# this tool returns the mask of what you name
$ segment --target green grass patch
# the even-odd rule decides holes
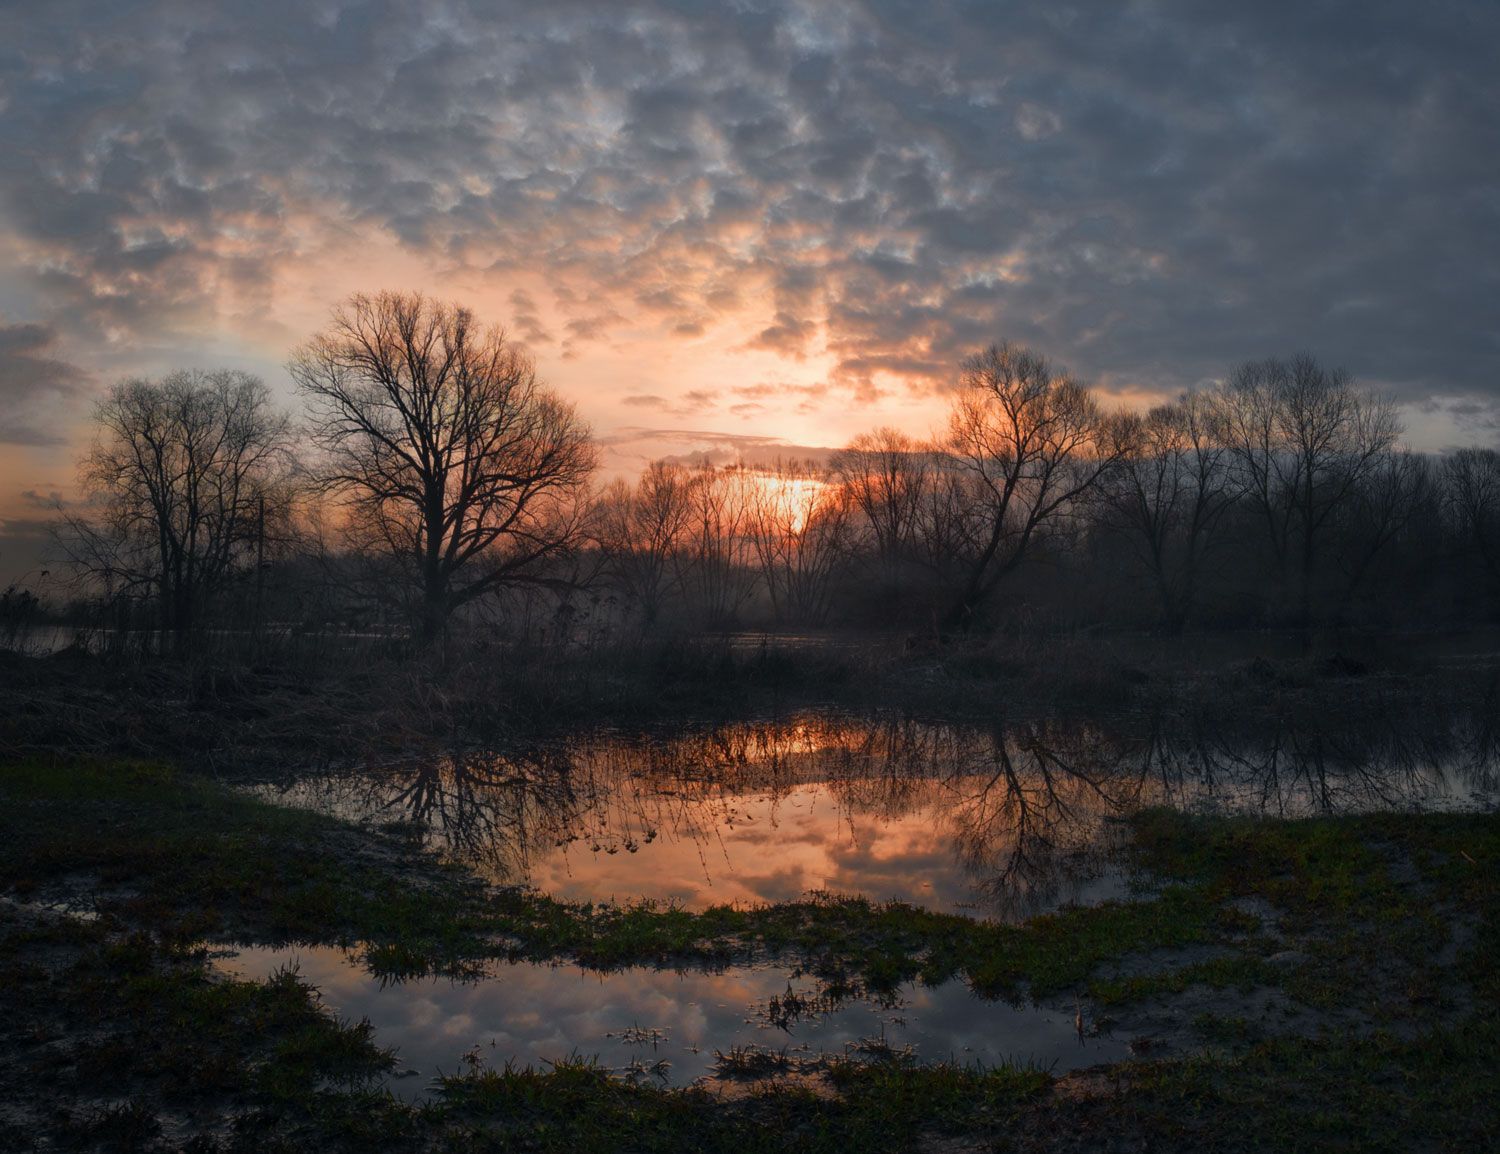
[[[1120,1092],[1098,1101],[1055,1103],[1049,1126],[1083,1135],[1108,1133],[1118,1148],[1213,1151],[1365,1151],[1399,1154],[1414,1150],[1465,1152],[1500,1148],[1500,1095],[1494,1094],[1496,1062],[1500,1060],[1500,1025],[1491,1017],[1457,1028],[1402,1041],[1389,1035],[1275,1039],[1261,1042],[1236,1058],[1209,1057],[1151,1064],[1123,1071]],[[1236,1030],[1233,1022],[1217,1022],[1209,1028],[1220,1035]]]

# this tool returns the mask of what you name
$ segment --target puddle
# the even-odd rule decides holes
[[[981,1000],[956,981],[936,987],[904,986],[889,1003],[858,999],[835,1005],[819,1004],[808,983],[776,968],[736,968],[720,973],[689,973],[636,969],[606,974],[532,963],[499,964],[490,977],[469,983],[435,977],[395,983],[373,977],[346,952],[328,947],[246,948],[213,961],[219,971],[259,980],[292,965],[336,1013],[350,1019],[369,1018],[379,1044],[396,1048],[401,1065],[388,1084],[392,1092],[408,1100],[425,1096],[437,1074],[465,1070],[464,1054],[475,1053],[492,1069],[508,1063],[539,1068],[569,1056],[592,1057],[618,1074],[678,1087],[715,1076],[717,1056],[746,1047],[800,1064],[828,1056],[868,1054],[872,1048],[906,1049],[918,1060],[994,1065],[1011,1060],[1063,1071],[1121,1060],[1129,1054],[1124,1040],[1108,1036],[1078,1038],[1072,1012]]]
[[[696,910],[718,903],[787,901],[811,891],[831,891],[987,918],[1019,919],[1069,903],[1087,904],[1123,895],[1126,886],[1110,864],[1122,817],[1145,805],[1278,816],[1391,809],[1410,810],[1493,806],[1496,794],[1495,734],[1472,718],[1431,718],[1424,727],[1397,722],[1339,728],[1322,719],[1228,733],[1140,718],[1110,721],[1049,720],[967,727],[814,713],[779,722],[748,723],[639,735],[594,735],[513,752],[467,752],[391,766],[310,774],[257,787],[269,799],[364,821],[415,823],[432,846],[501,882],[527,884],[557,896],[582,900],[654,898]]]
[[[92,924],[100,921],[100,916],[91,899],[67,899],[50,901],[40,900],[35,901],[19,899],[0,893],[0,905],[22,912],[60,917],[82,924]]]

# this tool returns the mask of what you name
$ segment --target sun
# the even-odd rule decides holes
[[[771,517],[767,519],[791,536],[799,536],[827,497],[830,485],[827,480],[809,472],[798,472],[789,466],[772,470],[752,470],[749,476],[758,489],[758,496]]]

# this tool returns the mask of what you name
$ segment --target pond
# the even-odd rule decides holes
[[[389,765],[300,774],[257,787],[262,797],[362,821],[415,823],[432,846],[495,880],[577,900],[657,899],[695,910],[717,904],[779,902],[817,891],[901,901],[944,912],[1012,921],[1069,903],[1090,904],[1127,892],[1113,859],[1123,817],[1144,806],[1273,816],[1493,806],[1500,786],[1500,727],[1477,713],[1427,709],[1336,724],[1318,715],[1233,727],[1167,716],[1088,720],[1053,718],[971,725],[812,712],[788,718],[629,734],[595,733],[509,751],[465,751]]]
[[[1341,721],[1316,712],[1233,725],[1167,714],[1091,719],[1059,717],[969,724],[811,712],[780,719],[589,734],[507,750],[468,750],[390,764],[306,772],[253,787],[270,799],[362,821],[416,828],[432,847],[495,880],[583,901],[658,899],[698,910],[719,903],[780,902],[821,890],[1011,921],[1071,903],[1095,903],[1130,893],[1115,853],[1129,814],[1144,806],[1273,816],[1495,807],[1500,795],[1500,725],[1487,713],[1423,705]],[[339,1014],[372,1021],[379,1044],[397,1047],[408,1077],[391,1080],[395,1093],[420,1097],[438,1072],[459,1073],[463,1057],[498,1068],[592,1057],[620,1075],[680,1085],[753,1069],[779,1077],[813,1070],[828,1057],[908,1052],[918,1059],[974,1063],[1033,1062],[1059,1071],[1122,1059],[1128,1040],[1080,1030],[1073,1005],[1009,1005],[977,998],[961,983],[902,987],[892,998],[835,997],[782,968],[742,966],[715,973],[626,969],[605,975],[542,963],[499,964],[479,980],[420,979],[393,984],[370,975],[353,952],[311,948],[242,950],[216,964],[258,978],[293,963]]]
[[[409,1100],[427,1094],[436,1075],[461,1073],[476,1061],[499,1070],[508,1062],[538,1068],[571,1057],[591,1059],[620,1075],[675,1087],[702,1080],[791,1075],[813,1071],[824,1058],[877,1058],[906,1053],[918,1060],[994,1066],[1009,1061],[1062,1071],[1122,1059],[1128,1053],[1124,1039],[1080,1033],[1072,1009],[1015,1006],[976,998],[958,981],[934,987],[906,986],[888,997],[832,998],[780,968],[737,967],[716,974],[633,969],[603,974],[568,967],[529,963],[499,964],[484,980],[470,981],[430,978],[391,983],[371,976],[353,954],[326,947],[245,948],[215,961],[223,972],[260,980],[290,966],[342,1017],[371,1021],[378,1044],[395,1048],[400,1065],[387,1083],[393,1092]]]

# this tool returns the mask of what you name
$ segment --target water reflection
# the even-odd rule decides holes
[[[1014,919],[1066,902],[1098,900],[1122,889],[1107,865],[1118,817],[1145,805],[1272,815],[1487,806],[1496,799],[1500,733],[1488,712],[1433,711],[1412,715],[1388,713],[1342,725],[1316,715],[1236,727],[1162,715],[1097,722],[1050,719],[968,726],[820,714],[644,735],[595,735],[514,752],[466,752],[388,767],[327,773],[264,787],[282,800],[362,819],[418,822],[434,845],[501,881],[526,883],[561,896],[588,899],[651,897],[698,908],[721,902],[789,900],[814,889],[898,899],[938,909]]]
[[[1078,1036],[1071,1012],[978,1000],[960,983],[903,988],[893,997],[836,999],[801,987],[784,969],[738,968],[717,974],[632,970],[603,975],[573,968],[523,963],[499,966],[491,977],[477,983],[427,978],[393,985],[370,976],[350,955],[329,947],[246,948],[216,964],[224,971],[260,980],[290,964],[315,987],[332,1010],[349,1019],[369,1018],[379,1045],[396,1047],[401,1066],[389,1087],[407,1099],[422,1096],[437,1073],[458,1073],[467,1053],[498,1070],[507,1062],[538,1067],[572,1056],[593,1058],[620,1074],[677,1086],[740,1069],[780,1075],[817,1065],[820,1058],[909,1052],[919,1060],[994,1065],[1010,1059],[1065,1071],[1126,1057],[1125,1041],[1108,1036]]]

